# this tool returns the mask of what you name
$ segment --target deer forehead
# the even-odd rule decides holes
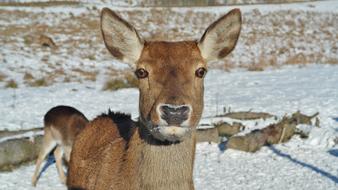
[[[175,72],[175,71],[179,72],[196,69],[198,67],[205,66],[206,64],[202,57],[199,49],[196,42],[191,41],[173,42],[160,42],[154,41],[156,42],[149,42],[145,43],[142,53],[138,62],[138,67],[142,67],[150,69],[154,71],[162,71],[166,70],[169,72]]]

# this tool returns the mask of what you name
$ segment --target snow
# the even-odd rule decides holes
[[[253,111],[266,111],[279,117],[300,110],[308,115],[320,111],[321,128],[309,126],[310,134],[309,138],[305,140],[296,137],[287,143],[271,147],[265,147],[256,153],[245,153],[233,150],[227,150],[222,153],[215,144],[202,143],[197,145],[194,177],[196,189],[206,190],[227,189],[338,189],[338,173],[337,154],[333,154],[338,147],[333,141],[337,137],[338,123],[334,120],[338,114],[338,92],[336,88],[338,81],[338,66],[318,65],[313,65],[301,68],[295,66],[261,72],[252,72],[237,70],[229,73],[218,70],[213,70],[208,73],[205,83],[205,109],[203,115],[202,123],[216,122],[217,118],[209,117],[221,113],[215,108],[230,105],[233,111],[242,111],[253,109]],[[113,92],[104,92],[97,88],[95,83],[71,83],[69,84],[57,84],[49,87],[39,88],[22,88],[16,91],[16,101],[12,99],[13,90],[0,89],[1,108],[0,112],[1,128],[14,129],[22,128],[41,127],[43,114],[54,105],[65,104],[76,107],[91,119],[109,109],[131,113],[133,118],[137,118],[138,89],[124,89]],[[28,165],[9,173],[0,173],[0,189],[35,189],[30,186],[30,178],[34,169],[34,165]],[[54,164],[43,173],[36,189],[44,189],[53,187],[53,189],[66,189],[59,181]],[[246,125],[249,130],[265,126],[275,121],[272,119],[265,120],[247,121]],[[254,125],[257,121],[259,126]]]
[[[35,138],[31,138],[39,135],[43,135],[44,134],[43,131],[39,131],[35,132],[34,131],[30,131],[22,134],[9,136],[7,137],[0,138],[0,143],[10,140],[16,139],[29,138],[33,140]]]
[[[289,189],[330,190],[338,189],[338,102],[338,66],[332,65],[315,64],[306,66],[286,66],[276,69],[269,69],[262,72],[251,72],[235,69],[230,72],[219,70],[210,70],[205,80],[205,103],[203,115],[200,124],[209,124],[221,121],[232,122],[237,121],[227,118],[218,118],[214,116],[223,113],[223,107],[229,108],[233,111],[248,111],[267,112],[274,115],[279,119],[298,110],[305,114],[311,115],[319,111],[320,128],[307,125],[296,126],[309,134],[309,138],[305,139],[295,137],[286,143],[270,147],[264,147],[254,154],[231,150],[221,151],[217,144],[201,143],[197,144],[194,174],[195,186],[197,190],[247,189],[263,189],[280,190]],[[33,51],[24,45],[23,38],[14,45],[5,42],[0,51],[0,59],[4,56],[0,71],[19,82],[19,89],[0,88],[0,130],[9,130],[28,129],[42,126],[43,115],[51,108],[57,105],[69,105],[78,109],[90,119],[110,109],[130,113],[134,119],[138,117],[138,90],[133,88],[120,90],[112,92],[102,90],[105,76],[99,75],[96,81],[73,82],[67,83],[58,82],[48,87],[30,87],[24,84],[22,73],[29,71],[40,77],[43,73],[54,72],[50,67],[40,63],[44,56],[49,55],[49,51]],[[46,189],[64,190],[67,188],[59,182],[55,164],[48,167],[39,180],[37,188],[32,187],[30,181],[35,166],[30,164],[10,172],[0,173],[0,190],[31,189],[41,190]],[[89,70],[105,71],[107,68],[126,69],[126,65],[114,60],[109,56],[104,57],[99,50],[104,48],[103,43],[90,48],[97,50],[94,55],[100,58],[93,61],[81,58],[81,53],[88,49],[87,44],[80,43],[78,53],[73,56],[63,49],[58,50],[59,54],[48,57],[52,63],[62,63],[62,68],[66,71],[79,67]],[[288,4],[256,5],[240,6],[242,12],[252,15],[253,10],[257,9],[264,14],[278,10],[290,10],[331,13],[337,14],[338,4],[335,0]],[[27,7],[0,7],[4,10],[20,10],[37,13],[55,13],[55,15],[47,14],[33,22],[44,23],[54,25],[69,17],[71,13],[75,15],[80,15],[87,12],[91,4],[85,6],[75,7],[49,7],[45,8]],[[257,51],[263,45],[270,45],[270,38],[258,40],[263,42],[259,45],[248,46],[240,41],[235,51],[234,59],[246,61],[251,59],[248,52],[254,52],[258,55],[269,53]],[[337,44],[329,39],[325,41],[325,35],[315,35],[323,47],[318,47],[317,43],[309,44],[303,44],[309,52],[317,51],[318,48],[323,48],[327,54],[333,57],[337,56],[328,43]],[[242,122],[247,127],[240,135],[276,122],[275,117],[264,120],[255,120]],[[220,15],[237,6],[223,6],[221,7],[193,7],[194,12],[208,12]],[[313,17],[313,24],[306,25],[305,35],[314,34],[318,23],[326,18],[329,14]],[[18,20],[0,20],[1,26],[6,26],[26,23],[31,24],[33,19],[23,18]],[[146,10],[151,8],[129,7],[116,7],[109,7],[118,11]],[[62,41],[70,40],[68,35],[60,34],[55,39]],[[185,13],[192,8],[172,8],[172,11]],[[337,35],[334,26],[325,27],[333,36]],[[285,24],[285,29],[275,31],[282,33],[291,30]],[[248,27],[242,29],[248,33],[257,29]],[[167,28],[174,28],[176,20],[168,24]],[[303,19],[308,15],[302,13],[296,17]],[[81,36],[74,36],[71,40],[82,40]],[[263,27],[264,23],[256,23],[256,27]],[[286,41],[274,42],[283,46]],[[99,8],[108,4],[94,4]],[[17,44],[25,51],[17,51]],[[277,49],[277,44],[276,47],[267,46],[269,50]],[[183,32],[191,31],[191,28],[186,28]],[[150,29],[155,29],[151,22]],[[300,41],[295,45],[303,45]],[[28,132],[25,137],[33,134]],[[293,51],[299,51],[296,46]]]
[[[223,13],[228,11],[234,8],[239,8],[244,12],[250,12],[255,9],[258,9],[263,11],[264,12],[272,12],[278,10],[300,10],[305,11],[328,12],[337,12],[338,8],[338,4],[336,0],[326,0],[324,1],[318,1],[298,3],[278,4],[267,4],[245,5],[237,5],[225,6],[203,7],[193,7],[193,11],[213,12],[214,13],[219,12]],[[126,7],[112,6],[114,7],[110,7],[110,8],[118,10],[136,10],[153,9],[153,7],[149,8],[147,7]],[[171,8],[175,11],[188,11],[192,9],[188,7],[186,8],[179,7],[175,8]],[[109,4],[103,4],[100,6],[109,6]]]

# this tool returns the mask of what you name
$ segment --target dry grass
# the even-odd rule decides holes
[[[25,72],[23,79],[26,81],[32,81],[34,78],[32,74],[28,72]]]
[[[124,88],[128,88],[130,86],[124,81],[126,80],[120,79],[112,79],[107,81],[106,81],[104,85],[103,90],[106,91],[108,90],[112,91]]]
[[[6,76],[5,74],[0,72],[0,82],[5,80],[7,78],[7,74]]]
[[[327,60],[328,65],[329,64],[333,64],[332,65],[338,64],[338,59],[337,58],[329,57]]]
[[[66,76],[65,76],[63,80],[64,83],[67,83],[72,82],[71,78]]]
[[[43,7],[60,6],[73,6],[81,4],[79,3],[81,2],[73,1],[51,1],[43,2],[45,1],[37,2],[16,2],[12,1],[14,2],[0,2],[0,6],[23,6],[28,7],[26,6],[33,7]]]
[[[259,4],[274,4],[285,3],[306,2],[310,0],[220,0],[183,0],[185,1],[179,0],[139,0],[137,1],[132,1],[137,3],[137,6],[148,7],[186,7],[205,6],[209,6],[230,5],[240,5]]]
[[[290,57],[286,60],[285,64],[292,65],[302,65],[308,63],[308,61],[306,57],[303,53],[299,53],[295,55]]]
[[[236,48],[227,58],[215,64],[217,68],[229,71],[234,68],[239,67],[245,68],[251,71],[261,71],[270,67],[277,68],[284,64],[300,64],[317,63],[338,64],[338,48],[335,42],[338,40],[337,30],[331,28],[337,28],[337,13],[324,13],[297,11],[275,11],[266,13],[256,9],[251,12],[243,12],[243,28]],[[49,13],[6,10],[0,10],[0,20],[6,23],[6,27],[0,27],[0,43],[7,49],[15,50],[28,56],[34,55],[34,59],[39,60],[46,64],[41,64],[44,70],[47,64],[51,77],[44,77],[48,85],[52,81],[74,82],[80,80],[96,81],[98,73],[96,65],[80,65],[78,69],[63,72],[63,68],[73,68],[72,61],[68,61],[68,58],[75,58],[80,62],[98,62],[113,59],[104,46],[99,28],[99,15],[98,10],[88,9],[89,10],[79,15],[59,13]],[[139,9],[133,9],[116,12],[130,22],[145,39],[174,41],[199,39],[208,25],[220,16],[226,13],[216,13],[193,11],[179,11],[169,8],[154,8],[145,10]],[[115,78],[121,78],[121,81],[111,82],[115,79],[107,80],[107,86],[116,86],[111,89],[137,86],[137,81],[131,72],[129,76],[110,67],[106,67],[101,74]],[[37,39],[42,34],[47,34],[58,42],[59,48],[55,49],[42,48]],[[22,22],[27,18],[31,21],[26,24],[12,24],[14,20]],[[36,78],[28,79],[23,76],[26,84],[29,79],[31,84]],[[27,72],[35,76],[35,71],[28,68]],[[25,75],[25,71],[19,70],[20,74]],[[21,69],[22,65],[12,70]],[[43,76],[48,76],[45,70]],[[36,84],[45,84],[41,81]],[[47,22],[38,22],[42,20]]]
[[[133,73],[125,73],[124,77],[126,81],[129,85],[131,87],[138,87],[139,83],[138,79],[137,79]]]
[[[92,61],[96,60],[96,57],[93,53],[92,55],[88,55],[87,58],[88,59]]]
[[[86,80],[92,81],[96,81],[97,76],[99,72],[97,71],[85,71],[81,69],[77,68],[73,69],[72,70],[72,71],[78,74]]]
[[[18,88],[18,85],[16,81],[12,79],[8,81],[7,80],[5,87],[8,88]]]
[[[51,83],[51,81],[48,81],[48,79],[44,77],[43,77],[30,81],[28,81],[27,84],[32,87],[42,87],[49,86]]]
[[[138,81],[134,75],[130,73],[126,72],[123,76],[122,78],[118,78],[107,80],[104,85],[103,90],[116,90],[124,88],[133,88],[138,87]]]
[[[24,43],[26,46],[30,46],[34,41],[34,37],[31,35],[27,35],[23,37],[24,41]]]
[[[248,70],[249,71],[263,71],[267,68],[279,68],[280,66],[278,63],[277,59],[277,55],[273,54],[269,55],[262,54],[256,59],[258,60],[253,60],[252,62],[248,63],[240,63],[240,68],[244,68]]]

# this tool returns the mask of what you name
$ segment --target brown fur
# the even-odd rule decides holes
[[[134,123],[129,117],[118,114],[110,113],[98,117],[91,122],[76,139],[72,152],[67,183],[70,189],[102,190],[109,189],[117,189],[136,190],[140,189],[151,190],[194,190],[193,179],[193,166],[194,162],[196,127],[201,117],[203,106],[203,95],[204,91],[203,78],[195,75],[196,71],[201,68],[206,68],[206,58],[202,57],[202,53],[199,47],[204,45],[194,41],[170,42],[159,41],[155,42],[146,42],[142,41],[134,28],[106,7],[102,10],[101,21],[101,29],[106,46],[113,56],[127,63],[138,70],[142,69],[147,72],[146,77],[139,78],[139,86],[140,94],[139,103],[140,119],[138,123]],[[172,106],[184,106],[189,107],[189,118],[183,126],[174,126],[163,124],[158,108],[164,104]],[[232,22],[238,30],[240,23],[240,13],[238,9],[227,17],[222,17],[223,24],[219,26],[215,25],[216,29]],[[214,35],[212,41],[207,38],[202,43],[213,45],[214,41],[224,36],[220,35]],[[232,50],[237,40],[238,36],[228,39],[226,44],[231,44],[228,48]],[[155,131],[157,126],[163,126],[160,133],[169,139],[161,138]],[[218,54],[211,51],[209,58],[219,58]],[[181,135],[182,139],[169,138],[170,136]],[[225,36],[229,32],[223,31]]]
[[[71,148],[76,137],[85,126],[88,122],[87,118],[79,111],[72,107],[66,106],[56,106],[51,109],[45,114],[44,119],[44,131],[43,144],[36,163],[36,167],[35,172],[32,178],[32,183],[34,187],[37,182],[39,176],[41,165],[43,161],[50,152],[55,148],[54,154],[59,175],[62,182],[65,183],[66,179],[64,172],[62,168],[62,158],[64,154],[65,160],[69,163],[70,157]]]
[[[129,117],[125,117],[123,121],[114,122],[116,115],[110,113],[109,116],[100,116],[91,122],[77,138],[74,145],[74,152],[70,163],[68,183],[73,187],[88,189],[164,189],[191,189],[192,185],[192,174],[194,154],[194,142],[193,138],[182,142],[183,143],[170,144],[159,142],[149,136],[149,134],[140,127],[135,127],[141,124],[135,123]],[[80,161],[80,163],[72,163],[75,161]],[[128,129],[126,132],[121,129]],[[81,149],[76,148],[81,145]]]
[[[140,90],[140,110],[141,118],[145,119],[150,117],[152,121],[156,123],[159,119],[155,108],[159,103],[176,104],[174,105],[187,104],[192,105],[192,109],[193,111],[191,120],[193,127],[197,125],[203,109],[203,90],[204,92],[203,81],[201,78],[194,77],[195,70],[202,66],[206,67],[206,64],[201,56],[196,42],[151,42],[146,43],[138,64],[138,68],[146,68],[149,73],[149,80],[140,80],[139,86]]]

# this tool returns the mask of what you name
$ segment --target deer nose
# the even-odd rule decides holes
[[[179,125],[181,124],[188,119],[190,111],[190,107],[185,105],[179,105],[181,106],[167,104],[166,105],[162,105],[160,106],[161,118],[167,122],[169,126],[170,125]]]

